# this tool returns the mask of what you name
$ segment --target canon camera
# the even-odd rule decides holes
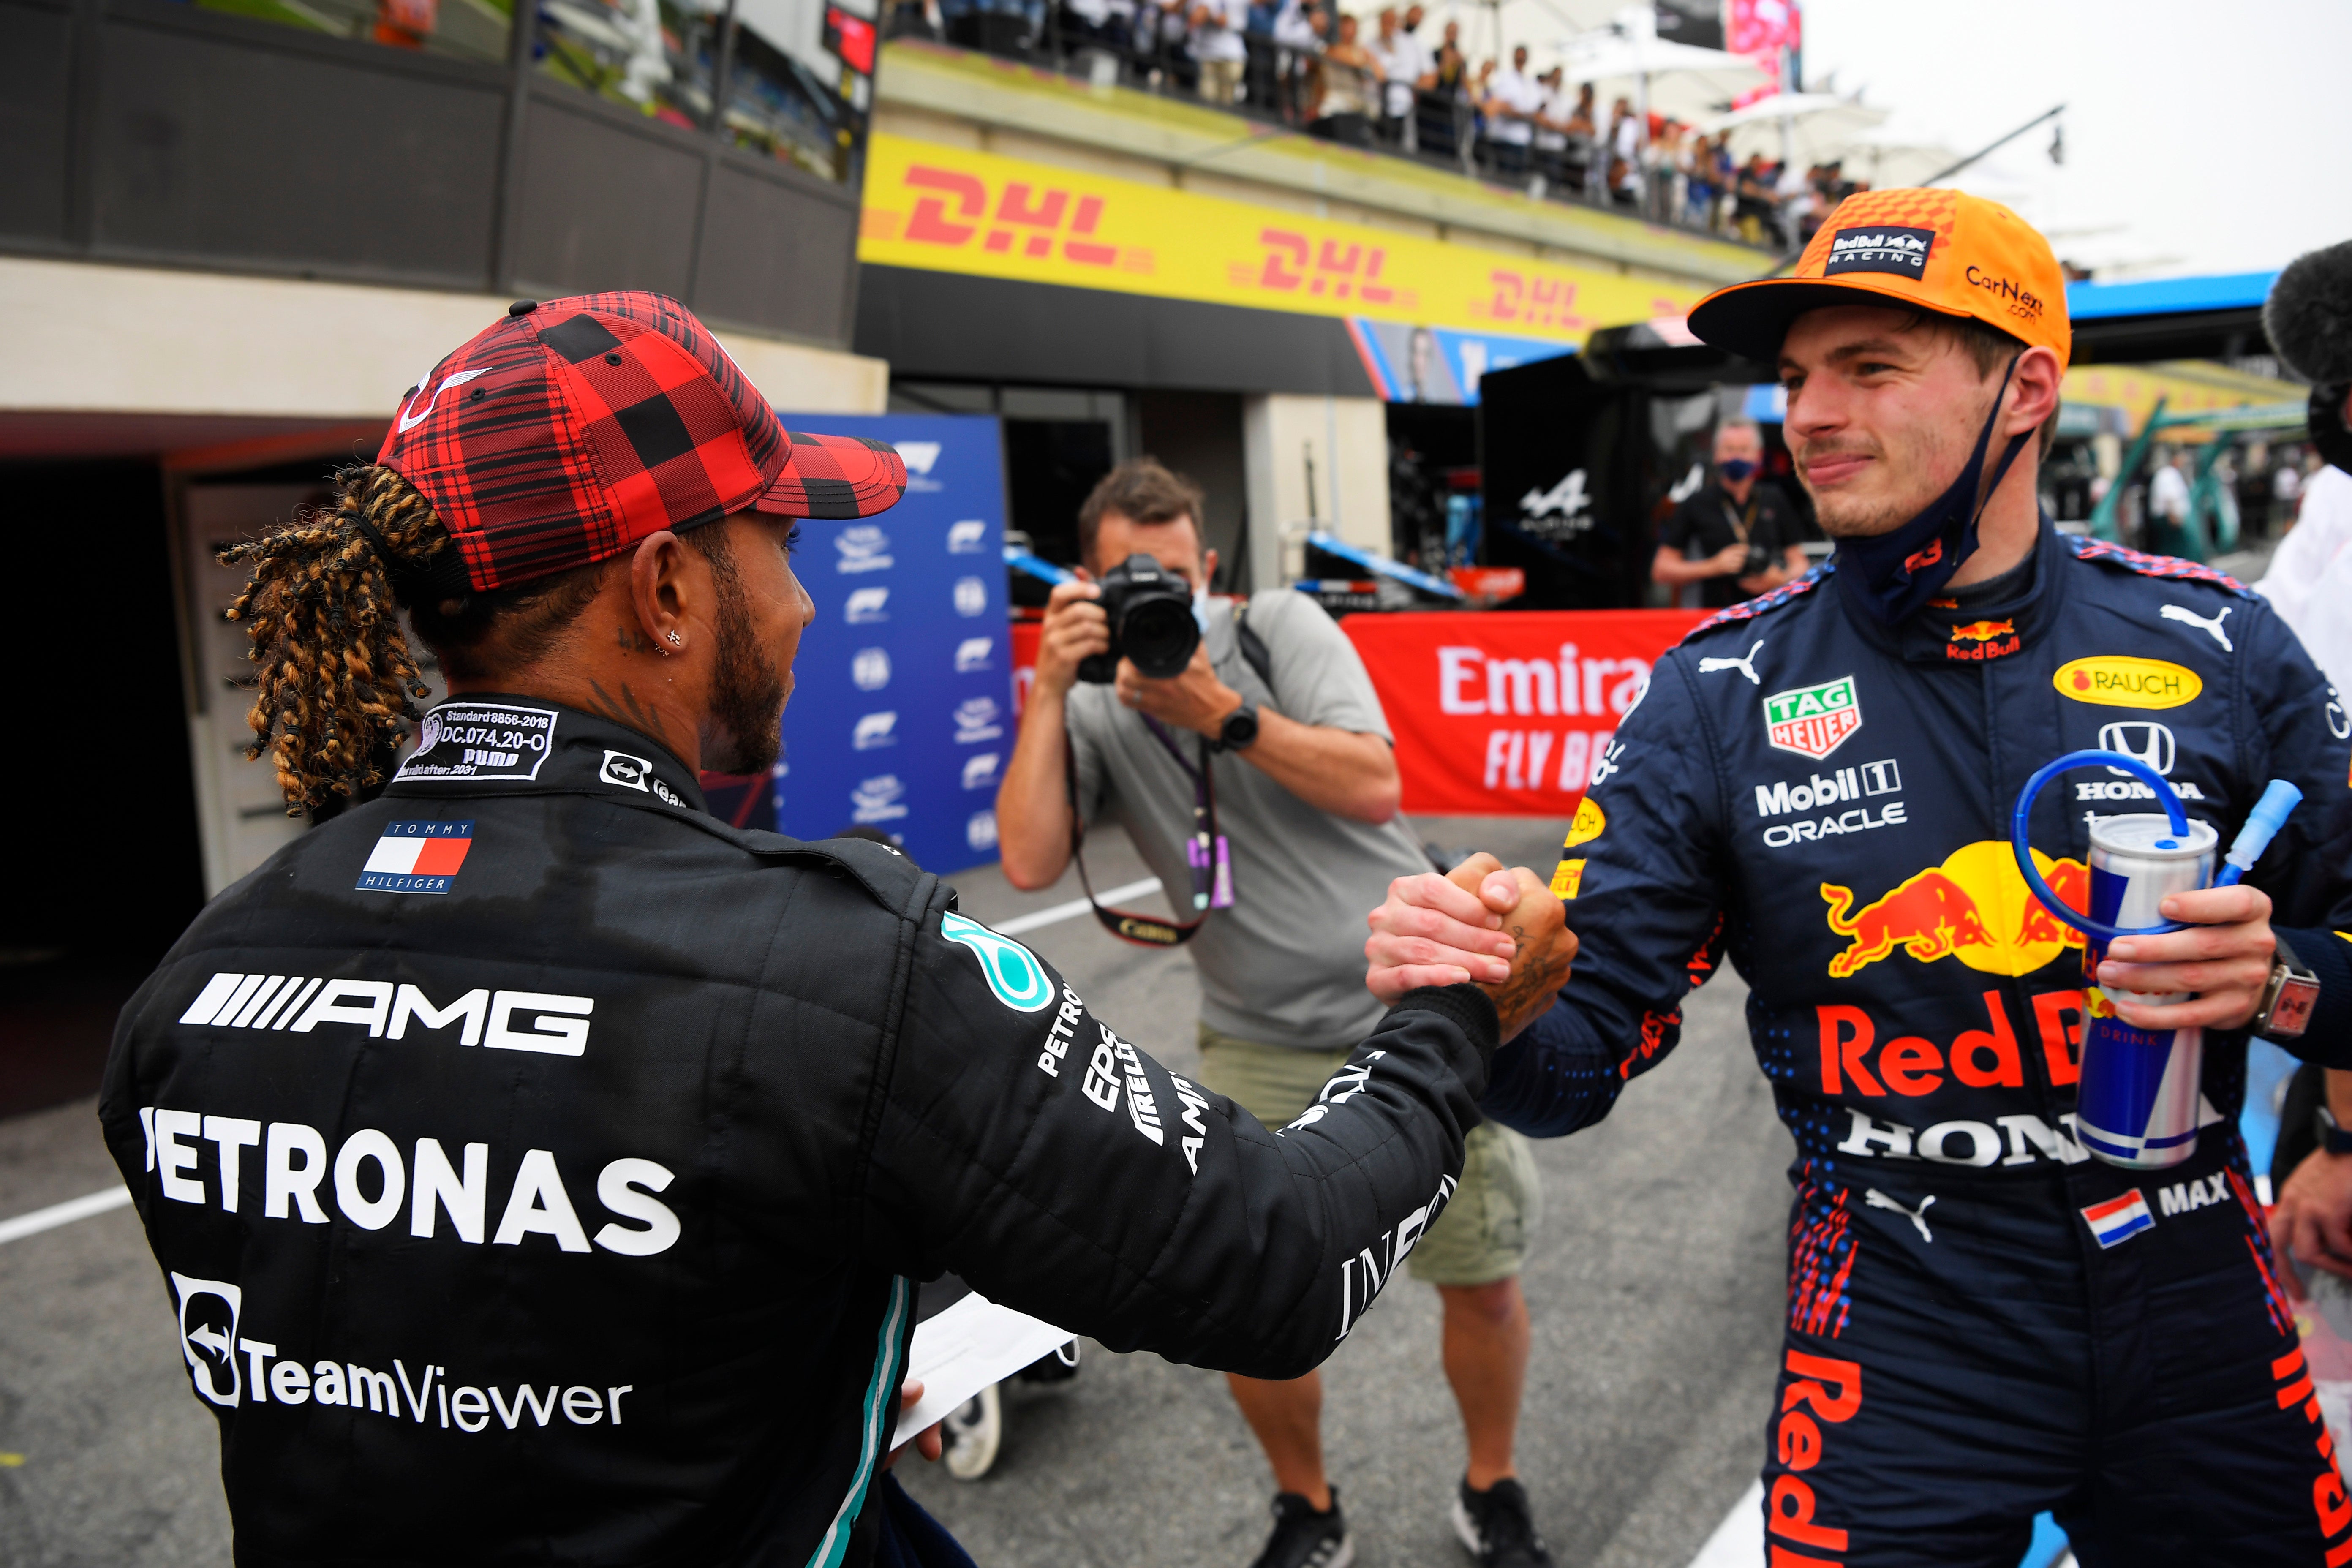
[[[1131,659],[1141,676],[1158,679],[1173,679],[1189,665],[1202,635],[1193,615],[1190,584],[1168,571],[1150,556],[1138,552],[1102,576],[1098,601],[1108,619],[1110,642],[1108,651],[1086,658],[1078,665],[1077,679],[1100,685],[1113,683],[1120,658]]]

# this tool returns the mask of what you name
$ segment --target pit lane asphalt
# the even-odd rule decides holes
[[[1542,1529],[1561,1568],[1685,1568],[1756,1476],[1779,1337],[1789,1146],[1745,1040],[1738,978],[1724,973],[1689,1002],[1683,1046],[1596,1130],[1536,1146],[1547,1207],[1524,1278],[1535,1333],[1518,1460]],[[164,1291],[132,1210],[119,1208],[0,1246],[0,1562],[21,1568],[207,1568],[231,1561],[214,1425],[191,1395]],[[1218,1374],[1090,1348],[1073,1383],[1009,1391],[1004,1448],[992,1475],[970,1485],[909,1458],[900,1476],[984,1566],[1066,1564],[1243,1567],[1263,1542],[1272,1481]],[[1408,1279],[1389,1290],[1327,1366],[1324,1432],[1330,1462],[1366,1566],[1465,1563],[1444,1517],[1464,1462],[1459,1422],[1440,1369],[1435,1292]],[[1025,933],[1103,1016],[1181,1073],[1194,1070],[1197,994],[1188,958],[1120,944],[1083,915]],[[117,1182],[89,1100],[0,1122],[0,1220],[94,1192]],[[1422,836],[1447,847],[1485,847],[1548,873],[1560,826],[1549,821],[1422,818]],[[955,877],[969,912],[1007,921],[1079,896],[1074,874],[1044,893],[1013,892],[992,866]],[[1092,837],[1088,867],[1106,889],[1149,875],[1119,835]]]

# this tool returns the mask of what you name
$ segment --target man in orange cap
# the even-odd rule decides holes
[[[2084,1564],[2352,1563],[2352,1510],[2278,1277],[2236,1123],[2249,1031],[2334,1068],[2352,1062],[2352,723],[2292,634],[2245,588],[2210,568],[2061,533],[2036,503],[2037,436],[2053,423],[2071,342],[2062,273],[2042,237],[2000,205],[1944,189],[1855,195],[1815,234],[1793,276],[1720,289],[1691,314],[1701,339],[1776,366],[1788,394],[1787,442],[1836,556],[1796,583],[1713,616],[1664,659],[1597,770],[1552,885],[1581,942],[1575,977],[1551,1011],[1498,1056],[1482,1110],[1526,1133],[1560,1135],[1592,1123],[1678,1040],[1681,998],[1727,956],[1748,982],[1754,1047],[1796,1145],[1784,1365],[1769,1423],[1762,1519],[1772,1566],[2017,1563],[2038,1512],[2054,1511]],[[2297,784],[2306,799],[2243,885],[2166,898],[2178,933],[2116,942],[2086,977],[2077,938],[2030,898],[2009,846],[2011,809],[2029,776],[2062,753],[2094,748],[2135,754],[2229,839],[2270,778]],[[2108,1010],[2148,1030],[2202,1026],[2204,1123],[2186,1158],[2158,1170],[2094,1159],[2074,1109],[2084,1022]],[[1400,882],[1372,921],[1373,991],[1489,971],[1507,946],[1483,924],[1505,879]],[[2029,837],[2052,883],[2082,889],[2091,817],[2154,809],[2149,786],[2095,767],[2041,795]],[[2276,1002],[2318,987],[2307,1024]]]

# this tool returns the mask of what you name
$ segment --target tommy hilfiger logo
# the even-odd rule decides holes
[[[460,821],[402,821],[387,823],[355,885],[356,889],[407,893],[446,894],[470,850],[474,823],[468,819]]]

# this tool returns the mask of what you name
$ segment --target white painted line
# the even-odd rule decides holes
[[[1689,1568],[1764,1568],[1765,1555],[1762,1510],[1763,1490],[1761,1479],[1752,1483],[1694,1559]]]
[[[118,1186],[67,1201],[0,1222],[0,1245],[131,1204],[132,1199],[127,1187]]]
[[[1013,936],[1084,914],[1089,910],[1088,900],[1082,898],[998,923],[991,923],[989,928],[1001,935]],[[1160,889],[1161,882],[1155,877],[1106,890],[1098,896],[1107,905],[1139,897]]]

